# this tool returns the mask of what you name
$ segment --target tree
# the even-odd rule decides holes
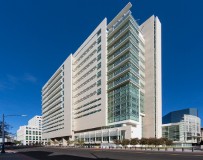
[[[164,139],[163,138],[159,138],[158,140],[157,138],[157,142],[156,145],[164,145],[165,143]]]
[[[118,145],[121,144],[121,141],[117,139],[115,139],[113,140],[114,144]]]
[[[168,140],[168,138],[165,142],[165,143],[167,146],[171,146],[173,143],[173,141],[172,140]]]
[[[79,139],[78,138],[77,143],[79,146],[83,146],[84,144],[84,140],[81,140]]]
[[[164,145],[172,145],[173,143],[173,141],[166,138],[161,138],[163,142]]]
[[[5,123],[4,124],[4,133],[5,137],[9,137],[7,136],[12,133],[9,132],[9,130],[11,127],[9,124]],[[2,121],[0,121],[0,137],[2,137]]]
[[[20,145],[21,143],[21,141],[14,140],[14,142],[16,145]]]
[[[130,140],[128,139],[123,139],[121,143],[123,146],[126,146],[130,144]]]
[[[147,140],[147,144],[150,145],[156,145],[157,141],[156,143],[157,139],[155,138],[150,138]]]
[[[131,145],[135,145],[139,144],[139,139],[138,138],[135,138],[131,139],[130,143]]]
[[[140,140],[140,144],[143,145],[149,144],[148,143],[148,139],[146,138],[141,138]]]

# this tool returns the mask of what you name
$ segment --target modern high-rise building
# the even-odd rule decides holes
[[[161,137],[162,98],[161,85],[161,25],[157,17],[153,16],[140,26],[133,17],[130,8],[133,6],[129,2],[108,25],[106,17],[96,28],[78,49],[76,52],[70,55],[42,88],[42,107],[43,129],[43,138],[47,138],[64,145],[70,139],[81,139],[88,143],[106,143],[111,142],[115,139],[124,139],[148,137]]]

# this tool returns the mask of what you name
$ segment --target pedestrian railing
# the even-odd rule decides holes
[[[129,147],[126,146],[122,147],[110,147],[112,146],[107,147],[91,146],[70,146],[66,145],[68,146],[47,146],[50,147],[58,147],[75,148],[93,148],[109,150],[119,150],[117,149],[124,150],[133,150],[150,151],[163,151],[167,152],[165,151],[178,152],[194,152],[196,150],[203,151],[199,148],[193,147],[171,147],[173,146],[167,147],[156,147],[146,146],[148,147],[144,146],[136,147],[137,146]]]

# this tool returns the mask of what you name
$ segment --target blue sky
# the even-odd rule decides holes
[[[7,117],[6,121],[12,125],[11,131],[15,132],[19,126],[27,124],[27,121],[35,115],[41,115],[41,88],[50,77],[68,56],[70,53],[74,53],[77,49],[100,22],[106,17],[109,21],[130,1],[124,0],[76,0],[72,1],[62,0],[45,0],[41,1],[37,0],[12,0],[0,0],[0,114],[5,113],[6,115],[13,114],[27,114],[27,117]],[[188,1],[182,0],[169,0],[171,1],[155,0],[151,1],[147,0],[132,0],[133,7],[131,10],[135,18],[140,25],[143,22],[153,14],[159,17],[162,24],[162,47],[163,93],[163,115],[174,110],[190,107],[195,107],[199,109],[199,115],[203,120],[203,65],[202,61],[203,57],[203,46],[202,42],[203,32],[202,9],[203,5],[203,1],[199,0]]]

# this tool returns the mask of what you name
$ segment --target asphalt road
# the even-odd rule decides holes
[[[152,151],[120,150],[112,150],[90,149],[69,148],[45,147],[36,147],[38,148],[17,149],[16,151],[19,153],[32,158],[40,160],[90,160],[94,159],[105,160],[203,160],[203,152],[193,152],[195,153],[189,152],[176,152]]]

